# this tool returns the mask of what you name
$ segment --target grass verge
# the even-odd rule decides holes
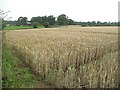
[[[8,26],[3,29],[5,30],[12,30],[25,29],[33,29],[33,26]],[[42,26],[38,26],[38,28],[45,28]]]
[[[29,68],[25,67],[22,62],[23,61],[21,61],[11,53],[11,51],[7,48],[3,48],[3,54],[2,69],[2,87],[5,88],[30,88],[34,87],[37,82],[36,78],[31,74]]]

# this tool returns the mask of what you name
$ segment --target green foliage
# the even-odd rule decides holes
[[[6,30],[13,30],[26,29],[33,29],[33,26],[7,26],[3,29]],[[38,28],[44,28],[44,26],[40,25],[39,24]]]
[[[39,22],[32,22],[33,29],[34,28],[38,28],[39,24],[40,26]]]
[[[27,21],[27,17],[19,17],[17,21],[17,25],[20,26],[21,25],[25,26]]]
[[[80,23],[81,27],[86,27],[88,25],[84,22],[82,22]]]
[[[6,24],[5,20],[2,20],[2,29],[4,29],[5,28],[7,24]]]
[[[68,24],[70,25],[74,25],[74,20],[70,19],[68,19]]]
[[[13,55],[9,49],[3,48],[3,60],[2,65],[3,63],[2,67],[3,65],[2,69],[3,73],[2,71],[3,76],[2,74],[2,80],[3,88],[18,88],[22,87],[20,88],[29,87],[33,87],[35,83],[35,79],[30,73],[28,68],[22,66],[22,62],[16,57]]]
[[[51,15],[47,17],[47,20],[50,25],[54,25],[55,23],[55,17],[52,15]]]
[[[9,19],[11,18],[7,18],[8,14],[10,11],[4,12],[4,11],[0,9],[0,26],[3,26],[1,27],[0,28],[0,29],[4,29],[6,26],[6,24],[7,26],[6,21]],[[6,20],[6,19],[7,19],[7,20]]]
[[[118,22],[104,22],[96,21],[98,22],[94,21],[90,21],[92,22],[89,21],[87,22],[74,22],[74,25],[80,25],[84,27],[87,26],[118,26]]]
[[[46,29],[47,28],[50,26],[49,22],[44,22],[43,25]]]
[[[57,20],[59,25],[68,25],[69,24],[68,17],[64,14],[62,14],[58,16]]]
[[[34,22],[39,22],[40,24],[41,18],[42,17],[37,16],[39,17],[32,17],[31,20],[32,24]]]
[[[32,29],[34,27],[30,26],[7,26],[3,29],[6,30],[12,30],[25,29]]]
[[[46,27],[49,27],[49,25],[54,25],[55,23],[55,17],[52,15],[48,16],[43,16],[39,17],[41,16],[36,17],[32,17],[31,20],[32,24],[34,22],[37,22],[42,25]],[[36,27],[36,26],[35,25],[35,27]]]

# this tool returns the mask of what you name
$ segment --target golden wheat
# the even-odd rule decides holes
[[[56,86],[57,87],[89,87],[93,88],[98,87],[117,87],[117,77],[116,79],[117,73],[117,58],[118,45],[117,47],[118,42],[117,37],[118,39],[118,34],[117,27],[98,27],[100,28],[94,27],[90,28],[72,27],[65,27],[63,28],[58,28],[29,30],[22,30],[10,31],[5,33],[4,44],[8,47],[12,49],[17,55],[18,56],[32,67],[36,74],[37,74],[43,79]]]

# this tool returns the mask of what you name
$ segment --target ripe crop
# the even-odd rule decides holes
[[[23,30],[9,31],[5,33],[4,40],[4,45],[9,48],[13,50],[19,58],[20,57],[25,63],[29,64],[32,69],[41,79],[46,81],[56,87],[81,87],[79,88],[86,87],[90,88],[103,87],[107,87],[105,88],[113,87],[117,87],[118,79],[117,72],[118,74],[118,64],[117,60],[118,60],[117,56],[118,50],[118,35],[117,28],[115,27],[85,27],[87,28],[76,27],[72,26],[72,27],[57,28],[34,30]]]

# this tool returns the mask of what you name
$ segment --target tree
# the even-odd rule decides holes
[[[47,17],[47,20],[49,23],[51,25],[55,24],[55,17],[52,15],[51,15]]]
[[[101,22],[99,21],[98,20],[96,25],[99,26],[101,25]]]
[[[7,24],[6,25],[6,21],[10,19],[12,17],[7,17],[9,12],[11,11],[4,12],[4,11],[0,9],[0,30],[5,28]]]
[[[31,18],[31,22],[36,22],[41,23],[42,19],[39,15],[38,17],[33,17]]]
[[[39,22],[32,22],[32,26],[35,28],[38,28],[39,24]]]
[[[62,14],[58,16],[57,19],[59,25],[68,25],[69,24],[68,17],[64,14]]]
[[[18,23],[18,25],[22,25],[25,26],[27,21],[27,17],[19,17],[17,21]]]
[[[68,24],[70,25],[74,25],[74,20],[70,19],[68,19]]]
[[[55,17],[52,15],[48,16],[43,16],[39,17],[41,16],[36,17],[32,17],[31,20],[31,22],[37,22],[42,25],[46,27],[46,28],[50,26],[48,25],[52,25],[55,24]]]
[[[50,24],[49,25],[49,21],[48,23],[47,21],[43,23],[43,26],[46,28],[48,28]]]
[[[95,26],[96,24],[95,20],[94,22],[93,20],[91,23],[91,26]]]
[[[46,22],[47,22],[47,16],[42,16],[40,22],[42,25]]]

